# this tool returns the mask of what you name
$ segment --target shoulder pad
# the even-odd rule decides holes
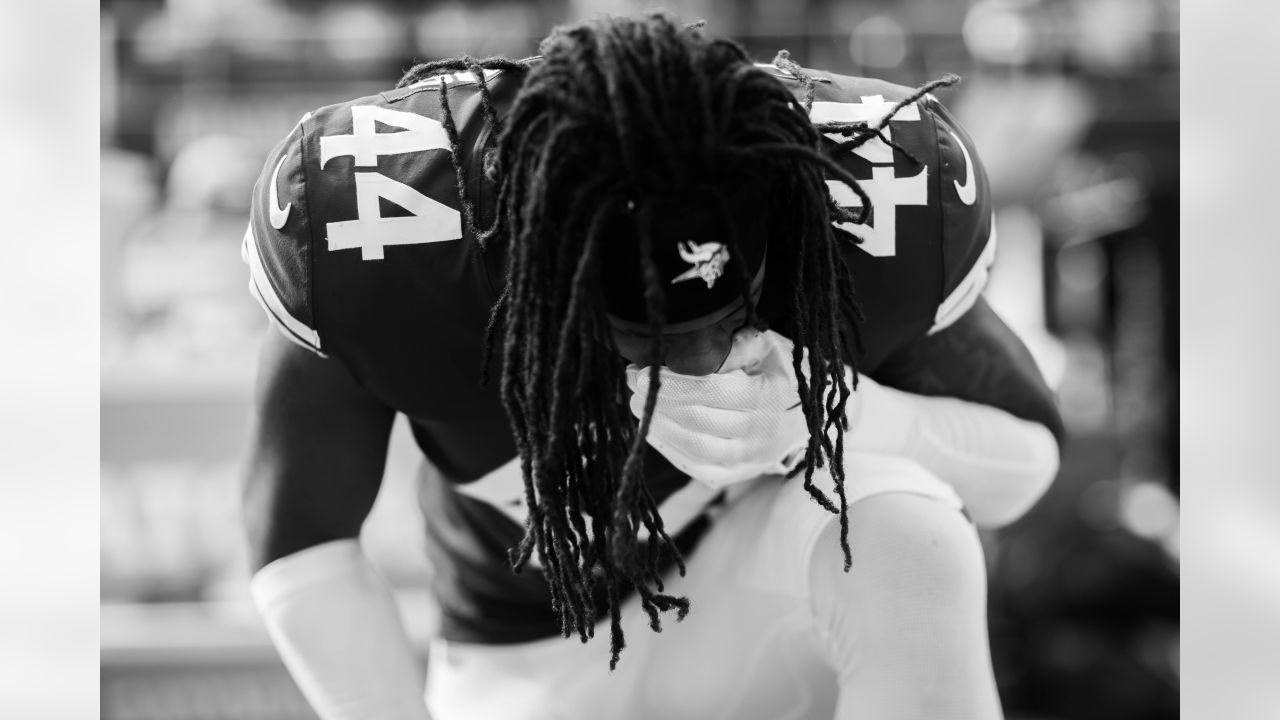
[[[461,240],[464,234],[451,146],[443,125],[438,89],[447,82],[453,115],[464,157],[462,163],[471,182],[481,177],[472,151],[483,139],[485,129],[474,78],[466,72],[427,79],[411,86],[308,112],[269,156],[253,192],[250,221],[241,252],[250,269],[250,288],[273,322],[287,337],[322,355],[330,351],[324,308],[341,301],[336,296],[351,280],[345,275],[366,272],[367,266],[415,246]],[[330,254],[352,262],[328,262]],[[481,203],[481,193],[473,193],[473,202]]]
[[[937,308],[930,334],[950,325],[972,306],[984,288],[995,251],[993,208],[986,172],[968,134],[945,107],[931,93],[897,110],[881,133],[901,151],[877,137],[836,157],[872,198],[872,216],[868,225],[840,224],[845,229],[864,240],[858,249],[877,258],[920,258],[923,275],[924,262],[940,265]],[[835,122],[863,122],[875,126],[893,111],[897,103],[913,95],[915,89],[878,80],[805,70],[816,81],[810,117],[818,125]],[[841,182],[827,181],[833,197],[844,207],[859,207],[859,198]],[[805,94],[804,85],[789,73],[769,64],[759,66],[781,79],[801,101]],[[827,132],[829,150],[849,137]]]

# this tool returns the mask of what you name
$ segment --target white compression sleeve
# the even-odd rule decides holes
[[[1057,442],[1050,431],[1039,423],[1023,420],[995,407],[950,398],[921,396],[885,387],[862,375],[857,390],[850,402],[850,428],[846,442],[851,449],[910,457],[954,487],[977,525],[995,527],[1017,520],[1039,500],[1060,468]]]
[[[391,590],[363,553],[356,539],[327,542],[278,559],[258,571],[251,580],[252,594],[274,644],[300,689],[322,720],[428,720],[428,715],[423,698],[425,675],[405,633]]]

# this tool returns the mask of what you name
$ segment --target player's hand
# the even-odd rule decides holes
[[[765,332],[735,338],[735,345],[724,367],[717,374],[702,376],[681,375],[664,368],[660,369],[660,389],[647,441],[680,470],[696,480],[717,488],[765,475],[786,473],[802,458],[808,443],[808,429],[800,406],[794,371],[791,364],[791,343],[777,333]],[[633,392],[629,408],[637,418],[641,417],[650,386],[649,369],[632,365],[627,368],[627,384]]]

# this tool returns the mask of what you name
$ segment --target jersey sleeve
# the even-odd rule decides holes
[[[992,204],[986,173],[970,136],[932,93],[898,107],[915,93],[915,89],[879,80],[806,70],[815,81],[810,117],[821,129],[829,123],[864,123],[872,128],[884,123],[879,135],[851,148],[838,146],[850,138],[825,129],[824,150],[857,180],[871,202],[868,223],[836,223],[861,241],[845,252],[867,320],[862,326],[871,364],[895,348],[950,326],[971,308],[984,289],[995,250]],[[852,188],[830,178],[826,183],[834,201],[843,208],[858,209],[863,201]],[[774,66],[762,66],[785,83],[799,99],[805,98],[805,86]]]
[[[938,200],[941,212],[942,298],[928,333],[933,334],[951,325],[971,309],[985,288],[995,259],[997,238],[988,178],[972,139],[944,106],[931,96],[922,101],[923,107],[934,119],[939,160]]]
[[[274,325],[291,340],[323,356],[349,354],[375,331],[390,335],[417,330],[422,308],[419,299],[392,290],[446,286],[454,266],[465,267],[466,259],[458,249],[465,235],[452,142],[444,127],[441,87],[448,84],[462,156],[460,160],[476,211],[487,215],[489,196],[482,184],[478,149],[487,133],[475,79],[465,72],[430,78],[414,85],[318,109],[306,115],[270,153],[255,186],[242,254],[250,269],[250,289]]]
[[[308,113],[270,153],[253,191],[249,223],[242,243],[241,254],[249,269],[249,291],[263,308],[270,322],[290,340],[316,353],[324,355],[313,306],[312,247],[302,147],[311,113]]]

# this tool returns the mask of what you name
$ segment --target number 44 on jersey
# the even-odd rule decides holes
[[[358,170],[354,172],[357,212],[357,219],[326,223],[328,250],[360,249],[363,260],[382,260],[385,246],[429,243],[456,240],[462,237],[461,219],[458,211],[374,170]],[[450,150],[448,138],[440,122],[421,115],[374,106],[356,106],[351,109],[353,130],[352,134],[325,136],[320,139],[321,169],[333,158],[350,155],[357,168],[376,168],[379,156],[418,152],[435,149]],[[407,209],[413,216],[401,217],[382,217],[379,199],[385,199]],[[400,131],[385,133],[376,132],[376,123],[397,127]]]

